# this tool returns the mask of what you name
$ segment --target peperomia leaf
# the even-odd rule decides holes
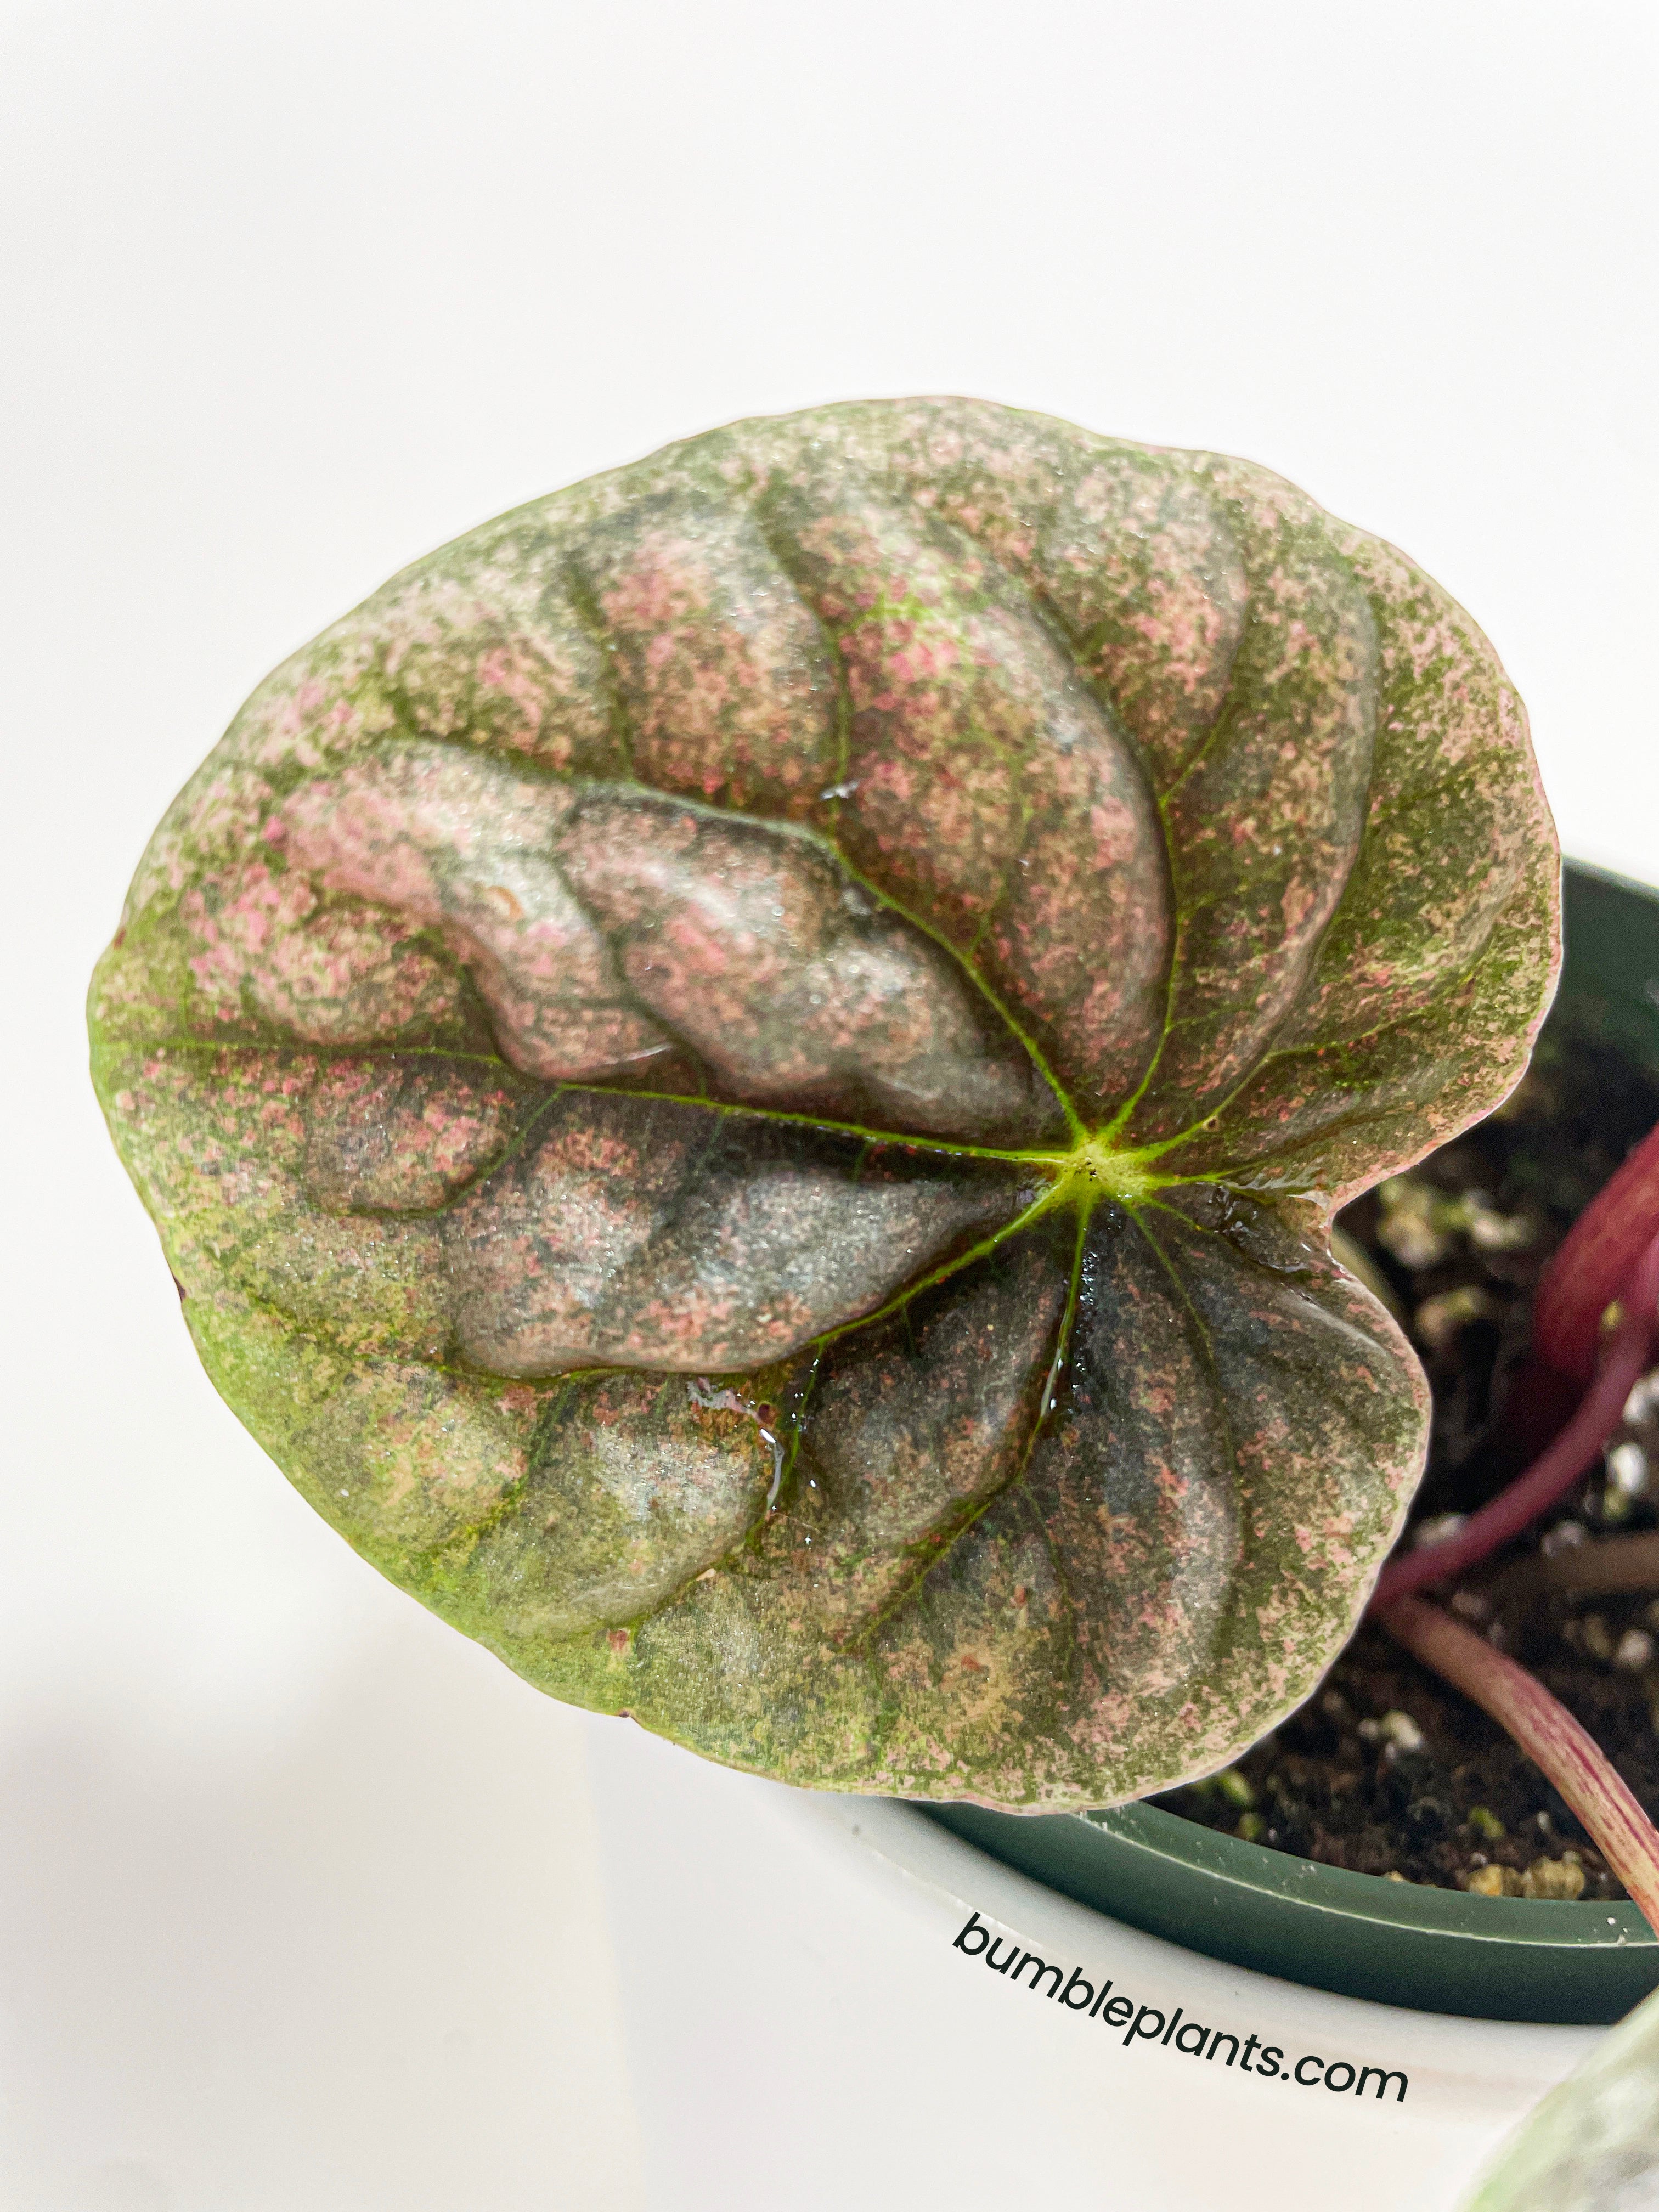
[[[1462,2212],[1640,2212],[1659,2202],[1659,1996],[1650,1996],[1597,2044],[1589,2057],[1546,2096],[1505,2141],[1462,2206]]]
[[[1522,1071],[1556,967],[1556,854],[1518,703],[1480,632],[1402,557],[1247,464],[1134,447],[983,404],[922,402],[843,407],[721,431],[514,513],[416,564],[264,684],[157,831],[92,992],[96,1075],[118,1148],[159,1226],[209,1373],[308,1498],[384,1571],[557,1696],[636,1717],[714,1757],[806,1783],[1031,1807],[1108,1802],[1214,1767],[1300,1701],[1351,1628],[1422,1465],[1426,1389],[1398,1330],[1328,1251],[1333,1208],[1493,1106]]]

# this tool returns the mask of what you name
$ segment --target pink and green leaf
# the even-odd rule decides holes
[[[410,568],[263,684],[155,833],[92,991],[95,1075],[118,1146],[156,1222],[209,1373],[313,1504],[382,1569],[556,1695],[636,1717],[714,1757],[801,1782],[1034,1807],[1109,1803],[1218,1765],[1305,1697],[1363,1606],[1423,1463],[1426,1386],[1394,1322],[1329,1254],[1334,1207],[1492,1109],[1522,1072],[1556,971],[1556,855],[1518,702],[1474,625],[1403,558],[1249,464],[1136,447],[974,402],[916,400],[738,425],[514,512]]]

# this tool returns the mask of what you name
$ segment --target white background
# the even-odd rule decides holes
[[[926,2203],[933,2173],[969,2211],[1018,2192],[1112,2204],[1116,2114],[1104,2084],[1058,2125],[1051,2057],[988,2012],[965,2042],[953,1983],[870,1996],[833,1887],[801,1894],[799,1936],[818,1960],[810,2006],[780,1998],[784,1899],[745,1924],[741,1818],[690,1784],[678,1753],[554,1708],[379,1581],[309,1516],[199,1376],[153,1238],[108,1150],[84,1078],[80,998],[150,826],[258,675],[400,564],[503,507],[721,420],[836,398],[945,389],[1053,411],[1104,431],[1248,454],[1409,550],[1478,615],[1521,684],[1568,848],[1650,878],[1655,860],[1654,13],[1647,5],[1208,2],[682,4],[54,3],[0,9],[4,755],[7,1358],[0,1689],[0,2204],[25,2212],[482,2212]],[[680,2004],[717,1954],[753,1999],[685,2111],[643,2058],[638,1933],[680,1885],[686,1908],[659,1969]],[[1233,2145],[1172,2110],[1167,2206],[1241,2185]],[[1364,2158],[1331,2152],[1351,2205],[1366,2203]],[[586,1753],[598,1749],[606,1828],[599,1842]]]

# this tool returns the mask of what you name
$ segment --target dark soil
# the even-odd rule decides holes
[[[1548,1415],[1526,1362],[1531,1292],[1541,1267],[1581,1208],[1659,1116],[1659,1092],[1603,1049],[1546,1036],[1528,1079],[1500,1113],[1346,1210],[1340,1224],[1399,1314],[1428,1372],[1435,1401],[1431,1458],[1401,1548],[1443,1515],[1468,1512],[1504,1486],[1539,1446]],[[1363,1626],[1310,1702],[1224,1774],[1157,1799],[1168,1810],[1295,1855],[1389,1878],[1496,1893],[1617,1899],[1626,1894],[1559,1796],[1492,1721],[1370,1626]],[[1632,1395],[1626,1421],[1585,1485],[1501,1560],[1486,1563],[1447,1596],[1459,1614],[1529,1667],[1595,1736],[1651,1815],[1659,1820],[1659,1590],[1607,1599],[1522,1592],[1514,1563],[1528,1553],[1553,1557],[1596,1535],[1659,1528],[1659,1370]]]

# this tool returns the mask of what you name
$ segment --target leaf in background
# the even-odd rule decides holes
[[[916,400],[737,425],[514,512],[411,568],[263,684],[156,832],[92,990],[95,1075],[118,1146],[157,1224],[210,1374],[313,1504],[383,1570],[554,1693],[639,1719],[718,1759],[806,1783],[1025,1806],[1103,1805],[1217,1766],[1302,1700],[1352,1626],[1421,1468],[1426,1387],[1388,1314],[1330,1255],[1334,1208],[1492,1108],[1522,1071],[1556,967],[1556,854],[1517,701],[1474,624],[1401,557],[1248,464],[1139,447],[974,402]]]
[[[1659,1993],[1648,1998],[1607,2034],[1589,2058],[1547,2096],[1510,2138],[1467,2202],[1466,2212],[1638,2212],[1659,2203]]]

